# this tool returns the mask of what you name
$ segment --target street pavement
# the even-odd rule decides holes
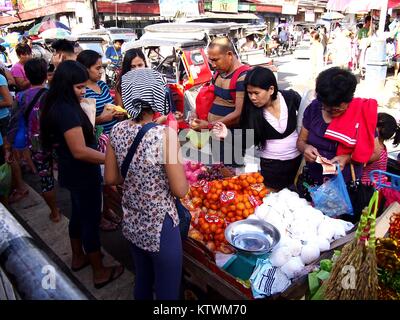
[[[393,69],[388,69],[387,74],[386,81],[383,87],[376,82],[369,83],[365,80],[361,80],[358,74],[356,74],[358,81],[358,83],[354,97],[371,98],[378,100],[378,112],[384,112],[392,115],[400,123],[400,81],[399,81],[393,77]],[[311,68],[311,63],[309,59],[295,59],[293,55],[288,54],[281,57],[274,58],[274,63],[278,68],[278,85],[279,89],[292,89],[296,91],[301,95],[305,94],[309,90],[315,90],[315,80],[311,78],[309,71]],[[387,143],[388,152],[399,149],[399,147],[395,148],[391,143]],[[327,68],[331,67],[331,64],[324,67]]]

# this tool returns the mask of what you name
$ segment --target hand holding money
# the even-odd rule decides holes
[[[316,163],[318,163],[322,165],[323,171],[322,175],[329,175],[336,174],[336,166],[334,162],[326,158],[321,156],[317,156],[316,161]]]

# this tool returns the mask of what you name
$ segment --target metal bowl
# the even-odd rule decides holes
[[[242,252],[259,255],[267,253],[273,249],[280,241],[280,232],[271,224],[263,221],[252,219],[247,219],[245,220],[237,221],[229,224],[225,230],[225,238],[233,247]]]

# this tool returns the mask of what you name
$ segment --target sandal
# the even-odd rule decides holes
[[[16,189],[14,189],[10,195],[9,198],[9,203],[11,204],[17,202],[25,197],[29,194],[29,190],[27,189],[23,191],[20,191]]]
[[[119,278],[124,272],[124,267],[122,266],[113,266],[111,269],[110,275],[108,279],[108,280],[105,281],[100,283],[94,283],[94,287],[97,289],[101,289],[102,288],[113,281]],[[120,267],[122,267],[121,272],[118,274],[116,274],[117,270]]]
[[[100,229],[103,231],[110,232],[108,231],[113,231],[117,230],[118,226],[117,224],[108,220],[103,217],[102,217],[100,225]]]
[[[53,223],[57,223],[61,221],[61,216],[60,212],[57,216],[53,216],[50,212],[49,217],[49,218]]]

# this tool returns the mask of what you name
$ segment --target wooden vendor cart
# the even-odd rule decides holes
[[[183,296],[186,300],[209,299],[221,300],[225,299],[232,300],[242,300],[253,299],[251,288],[247,288],[234,277],[216,265],[215,260],[215,255],[202,243],[190,238],[183,241]],[[269,297],[269,299],[301,299],[306,293],[308,289],[307,278],[307,274],[294,281],[290,287],[282,293]],[[121,200],[122,196],[121,188],[104,186],[104,210],[110,210],[122,216]],[[333,252],[325,252],[320,259],[330,256]]]

